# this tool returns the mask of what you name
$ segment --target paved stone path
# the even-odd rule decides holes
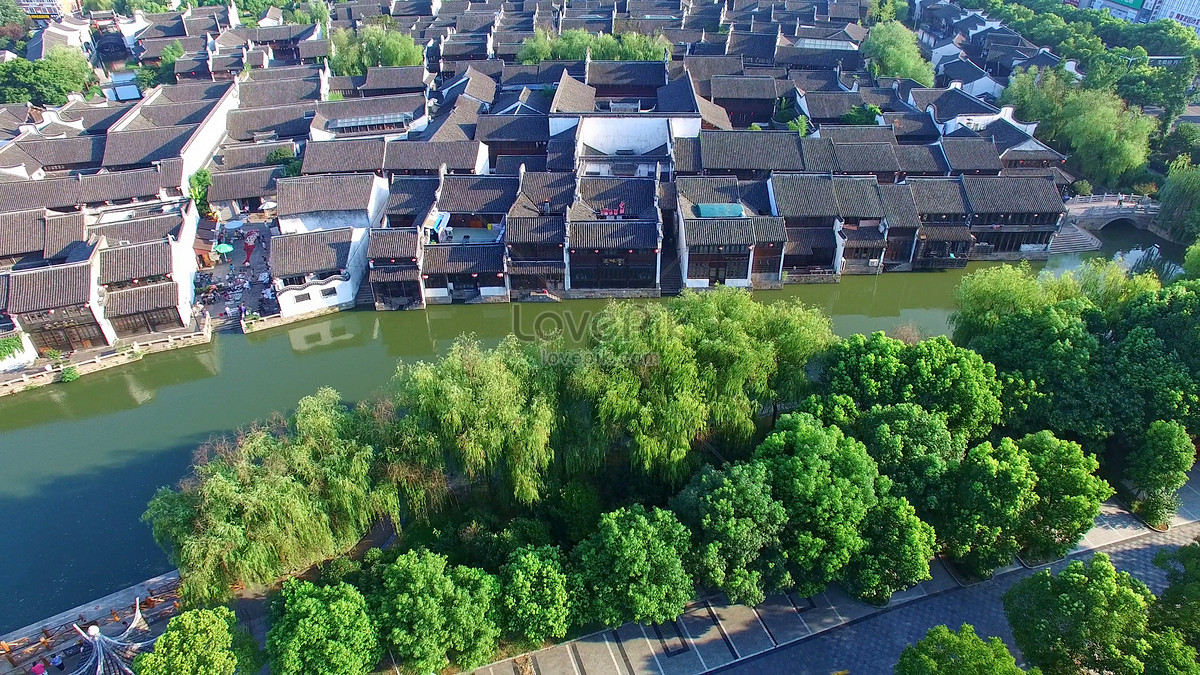
[[[629,623],[615,630],[603,631],[527,655],[534,672],[582,675],[695,675],[720,669],[731,672],[830,673],[846,669],[856,673],[889,673],[904,646],[921,638],[930,627],[944,623],[956,627],[965,621],[974,624],[981,635],[999,635],[1011,644],[1011,635],[999,601],[1011,584],[1033,573],[1017,563],[997,571],[994,580],[966,587],[960,585],[940,558],[931,563],[932,579],[893,596],[887,608],[872,607],[847,596],[836,584],[811,599],[790,594],[773,596],[757,607],[730,604],[723,595],[695,602],[674,623],[655,627]],[[1129,571],[1159,592],[1165,583],[1165,575],[1151,563],[1158,550],[1188,543],[1200,534],[1200,468],[1195,469],[1181,494],[1182,506],[1169,533],[1155,533],[1114,502],[1105,502],[1093,528],[1070,555],[1079,556],[1102,548],[1119,568]],[[523,675],[522,666],[510,658],[475,671],[487,675]],[[1057,570],[1067,563],[1061,561],[1050,567]]]

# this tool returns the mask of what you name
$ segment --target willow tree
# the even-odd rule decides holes
[[[1159,194],[1161,205],[1158,220],[1176,240],[1186,243],[1196,240],[1200,235],[1200,167],[1192,165],[1190,161],[1183,159],[1171,164],[1166,182]]]
[[[340,437],[345,412],[335,391],[327,388],[301,400],[296,414],[286,428],[254,427],[235,443],[221,442],[208,448],[209,454],[176,489],[162,487],[151,501],[142,519],[151,523],[155,539],[181,571],[183,599],[192,604],[217,603],[229,597],[233,584],[268,584],[285,574],[299,570],[352,547],[375,518],[400,515],[395,487],[372,472],[373,449]]]
[[[735,442],[746,442],[754,435],[757,412],[770,400],[770,383],[777,370],[774,343],[760,338],[756,329],[762,325],[766,306],[754,301],[748,292],[730,287],[722,287],[713,291],[701,294],[688,291],[670,302],[670,311],[681,326],[685,342],[695,355],[701,390],[708,408],[710,428],[718,434]]]
[[[691,473],[689,458],[692,443],[705,428],[709,415],[695,353],[689,345],[686,332],[663,306],[628,303],[611,303],[596,317],[588,352],[574,361],[567,381],[571,396],[587,404],[579,410],[586,410],[594,418],[590,422],[610,443],[628,445],[633,465],[644,472],[681,480]]]
[[[528,504],[538,500],[544,493],[544,475],[554,459],[550,439],[554,415],[551,398],[534,387],[536,364],[512,335],[493,350],[484,350],[474,338],[459,338],[441,360],[399,366],[394,385],[394,402],[402,416],[400,427],[401,443],[416,447],[432,443],[426,452],[440,451],[451,469],[461,471],[471,478],[483,478],[490,485],[501,481],[517,501]]]

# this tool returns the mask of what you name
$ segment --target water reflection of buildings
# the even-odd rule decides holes
[[[304,322],[290,326],[287,330],[287,336],[293,352],[307,352],[324,349],[364,345],[372,339],[367,314],[362,312],[351,312],[334,315],[329,318]]]
[[[55,419],[84,419],[133,409],[151,400],[163,389],[216,376],[220,370],[220,361],[216,346],[219,340],[207,345],[156,354],[140,362],[89,375],[69,385],[55,385],[0,399],[0,433],[42,424]]]

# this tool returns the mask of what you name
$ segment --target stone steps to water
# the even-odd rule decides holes
[[[660,291],[661,295],[677,295],[681,293],[683,288],[683,282],[679,258],[675,256],[663,267],[660,282]]]
[[[375,299],[374,298],[372,284],[363,278],[355,297],[355,306],[374,306]]]
[[[1049,251],[1052,254],[1065,254],[1101,250],[1102,242],[1092,234],[1071,223],[1067,223],[1062,226],[1061,230],[1052,240]]]

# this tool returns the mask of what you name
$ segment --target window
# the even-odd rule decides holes
[[[337,288],[327,288],[321,290],[321,297],[332,297],[337,295]]]
[[[298,303],[307,302],[311,300],[311,293],[305,293],[303,294],[299,294],[294,297],[294,302]]]

